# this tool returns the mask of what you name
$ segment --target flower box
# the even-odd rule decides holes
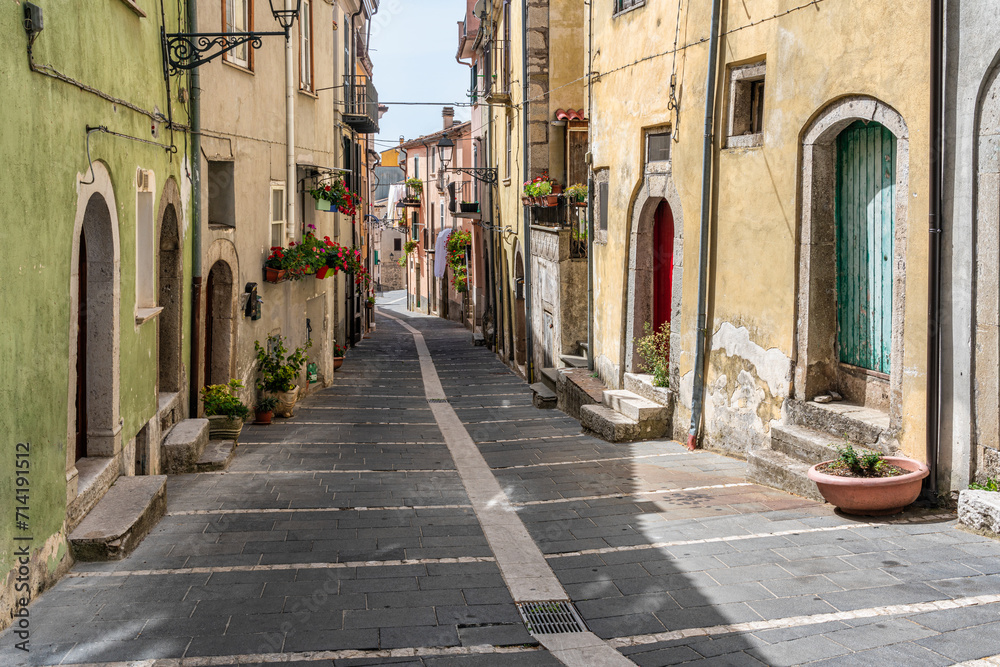
[[[545,195],[539,198],[540,200],[540,206],[545,207],[554,207],[558,206],[559,200],[559,194],[548,194],[550,195]]]
[[[283,269],[276,269],[268,267],[264,267],[264,278],[265,282],[274,283],[279,283],[287,280],[287,271]]]
[[[330,212],[333,210],[333,202],[323,199],[315,199],[315,205],[317,211]]]
[[[479,213],[479,202],[460,202],[460,211],[464,213]]]

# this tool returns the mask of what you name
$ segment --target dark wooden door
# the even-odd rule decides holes
[[[670,324],[672,308],[672,280],[673,262],[674,224],[671,210],[667,202],[661,202],[656,210],[654,223],[653,276],[654,327],[657,332],[663,324]]]
[[[201,386],[206,386],[212,383],[212,377],[214,342],[213,337],[215,322],[215,305],[216,273],[214,270],[209,272],[205,295],[206,305],[205,328],[204,367],[204,380]]]
[[[88,326],[87,284],[88,280],[87,253],[85,236],[81,231],[79,255],[78,304],[77,372],[76,399],[76,424],[75,461],[86,457],[87,426],[87,348]]]

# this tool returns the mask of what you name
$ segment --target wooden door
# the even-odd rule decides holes
[[[205,327],[204,368],[204,379],[201,386],[212,384],[212,370],[214,366],[214,332],[216,315],[215,310],[217,273],[213,268],[209,273],[206,285],[205,296],[206,304]]]
[[[670,324],[672,311],[672,280],[673,262],[674,224],[671,209],[666,201],[660,203],[655,213],[654,226],[653,269],[653,326],[657,332],[663,324]]]
[[[895,216],[896,140],[889,130],[877,123],[858,121],[842,132],[837,141],[836,240],[837,256],[838,330],[839,358],[841,362],[886,374],[890,373],[894,220]]]
[[[86,236],[81,232],[79,252],[78,293],[78,326],[77,351],[76,422],[75,460],[79,460],[87,456],[87,379],[87,353],[88,319],[87,286],[88,278]]]

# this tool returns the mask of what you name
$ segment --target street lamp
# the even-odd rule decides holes
[[[443,135],[437,145],[437,148],[441,165],[443,170],[447,170],[449,164],[452,160],[455,146],[454,142],[446,135]]]
[[[448,171],[470,175],[477,180],[492,185],[497,185],[497,168],[475,167],[457,167],[449,169],[449,165],[452,161],[454,156],[455,143],[445,135],[439,141],[436,145],[440,162],[442,166],[442,171]]]
[[[282,28],[282,31],[205,33],[167,33],[165,28],[161,27],[161,35],[165,76],[196,68],[243,44],[249,44],[250,48],[259,49],[262,45],[262,36],[283,36],[288,39],[290,29],[300,12],[302,0],[269,0],[272,15]]]

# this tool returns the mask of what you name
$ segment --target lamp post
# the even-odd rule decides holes
[[[302,0],[269,0],[272,15],[281,27],[282,31],[201,33],[168,33],[161,26],[161,35],[165,76],[196,68],[205,63],[242,44],[249,44],[250,48],[258,49],[262,46],[262,36],[283,36],[288,40],[290,29],[300,12]]]
[[[479,181],[495,186],[498,182],[498,171],[496,168],[484,167],[459,167],[449,168],[449,164],[453,161],[455,144],[447,135],[443,135],[437,144],[438,155],[442,167],[442,171],[447,171],[469,175]]]

